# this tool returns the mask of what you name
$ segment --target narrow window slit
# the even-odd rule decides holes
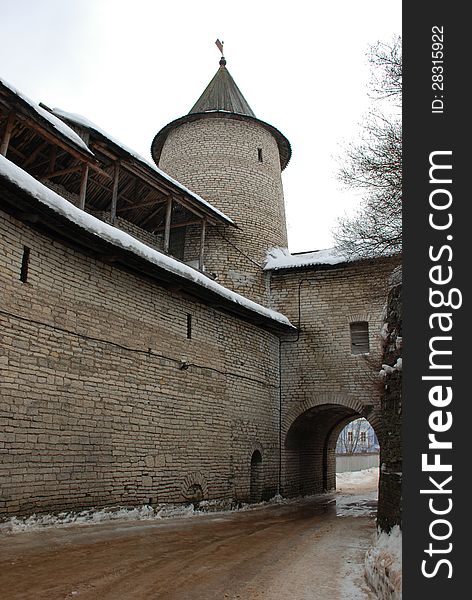
[[[258,160],[259,162],[263,162],[263,157],[262,148],[258,148]]]
[[[354,322],[350,324],[351,342],[351,354],[365,354],[369,353],[370,349],[369,344],[369,332],[368,323],[364,321],[360,322]]]
[[[22,262],[21,264],[20,279],[21,282],[27,282],[30,256],[30,248],[24,245],[23,249]]]
[[[187,339],[191,339],[192,337],[192,316],[191,314],[187,314]]]

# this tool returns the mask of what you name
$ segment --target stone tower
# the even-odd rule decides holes
[[[259,302],[267,303],[262,267],[268,248],[276,246],[287,247],[287,237],[281,172],[290,160],[291,150],[288,140],[275,128],[256,117],[226,67],[226,60],[222,56],[218,71],[188,114],[171,122],[154,137],[151,150],[154,160],[159,167],[221,210],[235,222],[236,227],[223,229],[209,228],[206,240],[205,271],[216,276],[217,281],[230,288]]]

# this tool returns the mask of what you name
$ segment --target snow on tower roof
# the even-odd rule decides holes
[[[45,186],[5,157],[0,156],[0,179],[5,180],[25,193],[37,203],[46,207],[69,222],[118,249],[129,252],[152,265],[205,290],[207,294],[219,297],[219,303],[223,305],[224,301],[240,307],[244,310],[245,314],[252,313],[253,319],[257,314],[263,322],[269,321],[285,329],[294,327],[286,317],[280,313],[265,307],[223,286],[200,272],[185,264],[148,246],[130,235],[102,221],[78,208],[55,192]]]

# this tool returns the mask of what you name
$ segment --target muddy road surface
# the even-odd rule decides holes
[[[115,521],[110,523],[47,528],[37,531],[0,535],[0,599],[5,600],[364,600],[374,599],[363,579],[363,560],[375,528],[375,492],[350,491],[318,499],[305,499],[286,504],[273,504],[231,513],[216,513],[177,519],[129,521]]]

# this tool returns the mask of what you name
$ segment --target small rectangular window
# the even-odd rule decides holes
[[[355,355],[369,353],[370,348],[369,345],[369,331],[367,322],[361,321],[363,322],[355,322],[350,324],[351,344],[351,353]]]
[[[187,314],[187,339],[191,339],[192,337],[192,316],[191,314]]]
[[[263,162],[263,157],[262,148],[258,148],[258,160],[259,162]]]
[[[20,277],[20,281],[24,283],[25,282],[26,282],[28,278],[28,274],[30,255],[30,248],[26,246],[24,246],[21,266]]]

